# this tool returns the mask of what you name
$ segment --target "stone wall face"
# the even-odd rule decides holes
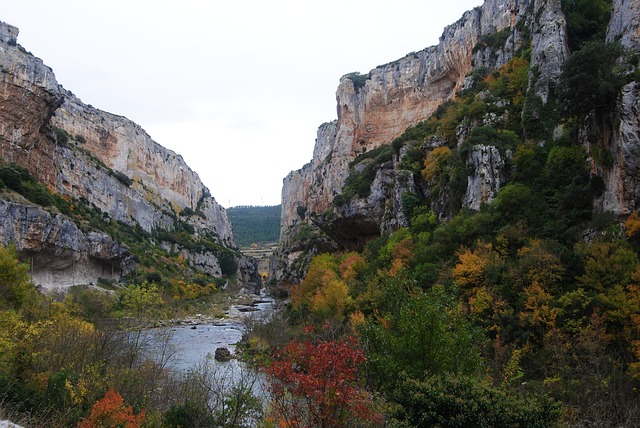
[[[57,82],[53,71],[17,43],[18,28],[0,22],[0,158],[8,163],[15,163],[25,168],[42,183],[57,193],[84,200],[100,209],[112,219],[131,225],[138,224],[148,232],[158,229],[172,229],[176,218],[185,207],[204,215],[183,216],[179,219],[193,225],[196,236],[211,236],[226,247],[234,247],[231,225],[224,208],[219,205],[194,171],[190,169],[181,156],[159,145],[138,125],[124,117],[108,113],[85,104]],[[219,275],[220,268],[217,260],[202,260],[202,255],[192,254],[185,257],[208,273]],[[57,284],[69,277],[63,269],[56,274],[42,273],[42,283]],[[69,249],[63,241],[52,254],[63,254],[62,249]],[[96,270],[88,266],[85,279],[90,278]],[[55,247],[54,240],[49,236],[46,248]],[[68,141],[58,137],[65,133],[69,136]],[[14,235],[14,239],[22,239],[20,234]],[[17,247],[24,247],[23,243],[16,242]],[[91,255],[90,260],[100,259]]]
[[[395,165],[382,166],[371,187],[371,197],[353,200],[342,206],[333,205],[333,198],[342,192],[353,160],[360,154],[390,143],[408,127],[429,117],[441,105],[466,86],[471,72],[482,67],[494,70],[509,62],[520,48],[531,48],[528,93],[546,104],[561,75],[563,64],[570,55],[566,21],[559,0],[486,0],[482,6],[465,13],[460,20],[445,29],[438,44],[374,69],[365,76],[349,75],[342,77],[336,93],[338,120],[320,127],[312,161],[299,170],[293,172],[283,181],[281,242],[278,256],[284,261],[300,248],[288,248],[288,242],[302,221],[313,222],[328,235],[347,247],[362,238],[406,225],[400,201],[402,192],[412,191],[411,186],[404,186],[403,172],[397,169],[401,155],[396,154]],[[640,208],[640,107],[638,82],[630,82],[623,89],[611,121],[621,125],[604,138],[613,158],[610,166],[593,165],[593,172],[605,179],[606,190],[598,201],[599,209],[625,215]],[[467,187],[461,206],[477,210],[496,196],[510,174],[505,169],[510,152],[501,154],[495,147],[477,146],[470,149],[466,163],[468,168]],[[614,0],[606,41],[619,41],[628,51],[637,52],[640,48],[640,0]],[[484,47],[478,43],[483,37],[505,30],[506,40],[501,46]],[[448,213],[440,212],[448,205],[440,201],[432,208],[445,221]],[[300,207],[321,217],[300,219],[297,212]],[[463,143],[472,125],[467,129],[461,129],[458,140]],[[436,142],[423,148],[427,152],[438,146]],[[287,277],[283,272],[274,272],[275,277]],[[274,267],[287,264],[274,262]]]

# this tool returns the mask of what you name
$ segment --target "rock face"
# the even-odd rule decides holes
[[[108,235],[95,232],[84,232],[74,223],[60,214],[54,215],[37,206],[26,203],[18,203],[0,199],[0,244],[6,246],[12,244],[21,254],[26,255],[31,267],[33,282],[49,288],[83,284],[93,284],[100,278],[108,280],[117,280],[121,275],[129,272],[133,266],[133,261],[128,248],[116,242]]]
[[[542,99],[546,103],[548,99],[551,86],[556,82],[562,71],[562,65],[569,55],[569,51],[565,18],[562,12],[560,0],[535,0],[533,7],[533,12],[536,19],[533,25],[532,39],[531,68],[529,79],[530,86],[529,90]]]
[[[193,226],[195,237],[205,237],[229,248],[234,247],[231,225],[224,209],[216,202],[195,172],[190,169],[179,155],[157,144],[140,126],[125,118],[102,111],[85,104],[58,84],[52,70],[17,44],[18,28],[0,22],[0,157],[6,162],[16,163],[30,171],[32,175],[56,193],[82,200],[100,210],[111,219],[138,226],[148,232],[158,229],[171,230],[178,219]],[[213,254],[184,254],[197,268],[211,275],[220,276],[220,265]],[[42,284],[57,285],[59,280],[42,271]],[[32,251],[22,243],[16,242],[17,247]],[[85,279],[94,283],[96,278],[87,275]],[[51,235],[47,245],[53,245]],[[181,247],[178,252],[189,252]],[[180,215],[185,212],[198,215]],[[79,252],[86,248],[80,244]],[[23,235],[13,235],[16,240]]]
[[[362,165],[353,165],[356,156],[391,142],[408,127],[431,116],[439,106],[473,84],[472,72],[483,69],[494,70],[509,62],[520,49],[531,48],[528,94],[537,104],[545,106],[553,91],[569,53],[566,23],[559,0],[486,0],[483,5],[465,13],[460,20],[445,29],[438,45],[408,55],[389,64],[375,68],[365,75],[350,74],[342,77],[336,93],[338,120],[319,127],[313,159],[301,169],[291,173],[283,180],[281,242],[272,264],[272,278],[295,283],[301,276],[288,274],[286,270],[295,268],[310,253],[298,244],[306,223],[313,223],[344,249],[360,248],[363,242],[385,231],[408,225],[401,204],[402,193],[420,191],[424,194],[431,189],[415,189],[414,183],[406,183],[406,172],[399,169],[401,154],[395,154],[394,162],[381,165],[371,186],[371,195],[365,198],[353,198],[345,204],[333,204],[334,198],[343,192],[348,175]],[[605,178],[606,190],[599,202],[601,209],[624,215],[640,207],[640,133],[638,126],[640,107],[638,82],[631,82],[624,88],[612,123],[621,123],[609,140],[613,161],[608,167],[594,165],[594,172]],[[465,161],[468,173],[466,191],[461,201],[455,201],[455,205],[478,210],[483,202],[491,202],[510,175],[506,169],[508,154],[501,154],[494,146],[477,146],[469,150]],[[637,52],[640,47],[640,0],[614,0],[607,41],[619,40],[628,49]],[[458,128],[458,143],[462,144],[473,126],[492,124],[488,122],[462,125]],[[440,200],[432,207],[442,220],[449,215],[438,207],[450,205]],[[530,110],[528,118],[533,121],[540,119],[538,112]],[[426,154],[441,144],[436,142],[422,149]],[[307,212],[303,219],[299,212]]]
[[[604,179],[606,186],[605,191],[598,203],[601,210],[624,216],[640,208],[640,81],[629,82],[623,89],[618,101],[617,108],[613,115],[612,123],[619,123],[618,128],[612,132],[608,149],[611,154],[611,165],[598,165],[593,161],[593,167]],[[640,51],[640,0],[614,0],[612,14],[607,33],[607,41],[619,40],[623,47],[629,51],[636,52]]]
[[[473,147],[468,157],[467,164],[474,173],[468,176],[467,185],[467,191],[465,196],[464,205],[474,210],[479,210],[482,202],[493,200],[506,180],[504,168],[505,164],[504,160],[497,148],[492,146],[478,145]]]
[[[334,197],[341,193],[349,172],[350,164],[358,155],[389,143],[409,126],[426,119],[443,103],[453,97],[465,84],[465,79],[474,68],[483,66],[496,67],[508,62],[517,48],[520,35],[515,28],[517,22],[527,19],[531,1],[487,0],[483,5],[465,13],[459,21],[445,28],[438,45],[408,55],[389,64],[375,68],[366,75],[347,75],[342,77],[336,93],[338,117],[337,121],[324,124],[318,130],[312,161],[301,169],[291,173],[284,179],[282,195],[281,242],[272,265],[272,277],[280,281],[288,281],[286,271],[302,253],[291,244],[292,236],[297,236],[296,229],[306,220],[299,217],[298,210],[303,209],[310,213],[321,214],[333,209],[332,216],[321,215],[312,221],[345,248],[358,248],[365,241],[385,230],[392,230],[407,224],[401,206],[402,193],[412,190],[413,183],[407,179],[408,172],[396,171],[399,159],[380,169],[371,187],[372,193],[364,200],[354,200],[338,208],[331,207]],[[477,45],[483,35],[492,34],[506,29],[511,29],[511,35],[505,44],[498,49],[491,47],[476,49]]]
[[[138,125],[123,117],[104,112],[84,104],[70,92],[63,91],[63,104],[55,111],[51,124],[64,130],[77,139],[81,150],[63,150],[62,159],[66,164],[57,178],[55,185],[56,189],[76,197],[84,197],[114,218],[129,223],[137,221],[144,230],[149,231],[156,227],[169,227],[173,220],[161,211],[178,212],[186,207],[203,212],[207,221],[192,224],[198,229],[213,231],[229,245],[233,244],[230,223],[223,208],[216,203],[195,172],[188,167],[181,156],[159,145]],[[99,167],[94,160],[96,158],[111,170],[121,173],[134,182],[128,186],[110,176],[107,169]],[[90,156],[83,156],[88,151]]]

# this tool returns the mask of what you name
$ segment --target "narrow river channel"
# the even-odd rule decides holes
[[[249,305],[239,305],[230,307],[228,320],[206,321],[200,321],[196,318],[188,323],[158,328],[149,330],[151,349],[158,349],[162,347],[163,341],[168,340],[170,357],[166,365],[172,370],[185,372],[193,368],[207,358],[213,359],[216,349],[223,347],[228,349],[235,356],[236,346],[241,340],[245,329],[242,319],[246,317],[261,318],[267,316],[273,308],[274,302],[271,298],[267,298],[263,296],[254,296],[253,302]],[[233,358],[230,362],[216,362],[216,364],[224,364],[242,369],[245,364]]]

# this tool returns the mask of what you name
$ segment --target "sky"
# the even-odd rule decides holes
[[[52,68],[59,83],[79,97],[86,104],[128,118],[139,124],[157,143],[180,154],[210,190],[215,199],[224,207],[247,205],[276,205],[280,203],[282,181],[289,172],[300,168],[311,160],[317,129],[321,124],[337,119],[335,94],[341,76],[351,72],[368,73],[371,69],[436,44],[444,28],[458,20],[464,12],[482,4],[484,0],[449,0],[444,3],[422,0],[326,0],[320,1],[252,0],[216,1],[192,0],[169,1],[159,0],[0,0],[0,20],[20,28],[18,43]]]

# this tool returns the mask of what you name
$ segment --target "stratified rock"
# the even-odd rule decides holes
[[[133,261],[128,248],[118,243],[106,234],[94,232],[84,232],[74,223],[60,214],[51,214],[40,207],[31,204],[12,202],[0,199],[0,245],[7,246],[13,244],[31,266],[31,273],[34,284],[49,288],[64,287],[82,284],[97,284],[99,279],[116,280],[123,274],[129,273],[133,266]]]

